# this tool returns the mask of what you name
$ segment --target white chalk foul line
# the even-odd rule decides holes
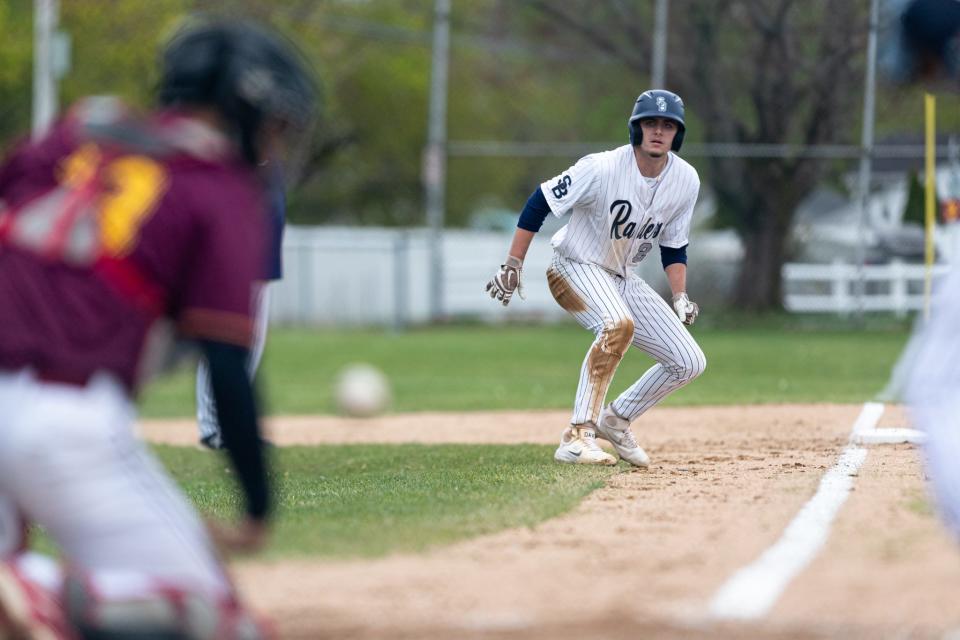
[[[751,564],[741,569],[723,584],[711,600],[709,613],[716,618],[745,620],[761,618],[771,609],[792,579],[812,561],[827,540],[832,522],[851,491],[855,475],[866,458],[867,449],[852,445],[845,448],[837,464],[824,475],[816,493],[804,506],[787,527],[778,541]],[[854,426],[854,430],[873,429],[883,413],[883,404],[866,403]]]
[[[857,433],[874,430],[878,422],[884,411],[885,404],[877,402],[867,402],[864,405],[858,417],[853,426],[852,433]]]

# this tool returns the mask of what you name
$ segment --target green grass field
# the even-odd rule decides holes
[[[279,556],[294,554],[337,557],[382,555],[394,551],[420,551],[436,545],[516,526],[530,526],[569,510],[594,489],[599,488],[615,468],[577,468],[552,462],[553,446],[424,445],[319,446],[315,447],[284,447],[274,451],[279,518],[268,555]],[[155,450],[202,511],[220,518],[230,518],[239,509],[238,496],[223,457],[192,449],[161,446]]]
[[[529,526],[567,511],[618,469],[573,468],[554,464],[551,446],[369,446],[282,447],[274,453],[279,516],[269,556],[374,556],[396,551],[413,551],[513,526]],[[268,412],[276,414],[332,413],[335,374],[348,362],[369,362],[381,368],[391,380],[395,396],[394,411],[566,408],[571,405],[580,363],[592,337],[575,325],[539,326],[444,326],[396,334],[368,331],[319,331],[280,329],[272,331],[262,372]],[[670,405],[740,404],[787,402],[864,402],[883,388],[908,335],[907,327],[894,322],[868,328],[779,318],[730,320],[720,325],[693,328],[709,360],[706,374],[666,400]],[[160,457],[203,512],[226,518],[238,511],[238,496],[224,457],[187,448],[157,447]],[[141,405],[146,416],[187,416],[193,413],[193,369],[186,368],[151,385]],[[632,350],[620,367],[611,392],[618,393],[643,373],[652,360]]]
[[[262,369],[262,390],[268,414],[334,413],[333,388],[337,372],[349,362],[370,362],[385,371],[395,392],[394,411],[568,408],[575,391],[580,364],[592,338],[587,332],[572,324],[541,326],[461,326],[421,329],[399,334],[367,331],[300,330],[280,329],[271,332]],[[666,405],[742,404],[788,402],[862,402],[882,389],[909,333],[900,324],[869,331],[849,327],[826,331],[808,329],[802,324],[764,323],[743,327],[694,327],[694,332],[708,359],[707,371],[700,379],[666,399]],[[147,417],[187,416],[193,414],[193,370],[186,368],[151,385],[142,401],[142,414]],[[653,361],[639,351],[630,350],[620,367],[610,392],[618,393],[638,378]]]
[[[615,467],[577,467],[555,464],[552,459],[553,447],[536,445],[404,445],[344,445],[277,448],[271,453],[276,506],[271,542],[261,557],[301,556],[343,558],[380,556],[393,552],[416,552],[443,544],[512,527],[530,526],[568,511],[619,469]],[[225,456],[188,447],[154,446],[154,452],[204,516],[231,522],[241,510],[241,499]],[[56,553],[55,544],[40,530],[35,530],[31,545],[41,552]]]

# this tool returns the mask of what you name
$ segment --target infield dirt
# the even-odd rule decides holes
[[[321,561],[308,559],[237,563],[234,572],[248,600],[277,620],[282,638],[921,638],[943,638],[960,625],[960,548],[950,540],[926,504],[922,468],[917,450],[907,445],[872,446],[822,552],[789,586],[767,617],[754,623],[718,623],[707,616],[711,596],[737,569],[752,562],[778,539],[788,523],[816,491],[822,475],[837,462],[861,406],[824,404],[654,409],[633,427],[653,460],[650,470],[624,470],[566,515],[530,528],[512,529],[416,555],[396,555],[374,560]],[[268,425],[276,444],[391,443],[554,443],[569,417],[566,412],[521,412],[405,414],[360,421],[325,417],[273,418]],[[143,422],[142,431],[148,440],[192,446],[195,436],[192,421]],[[907,425],[903,412],[893,407],[885,413],[879,427]]]

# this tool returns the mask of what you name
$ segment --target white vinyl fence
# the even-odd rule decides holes
[[[840,262],[825,264],[785,264],[783,271],[784,304],[787,310],[793,312],[821,312],[847,315],[860,310],[867,312],[891,312],[900,317],[905,317],[908,312],[922,310],[924,306],[924,284],[926,276],[926,267],[922,264],[909,264],[897,261],[886,264],[864,266],[861,278],[859,266]],[[934,266],[932,274],[935,281],[949,270],[947,265],[938,264]],[[863,297],[857,295],[862,279]]]
[[[272,321],[289,324],[328,325],[371,325],[401,327],[430,320],[430,233],[424,229],[371,229],[312,227],[287,227],[284,245],[284,279],[273,287],[271,298]],[[504,259],[511,236],[496,232],[446,231],[442,237],[443,278],[442,284],[444,316],[451,318],[473,317],[493,321],[505,321],[518,318],[560,319],[566,314],[552,300],[546,286],[526,286],[527,301],[514,301],[507,309],[489,299],[484,292],[485,284]],[[524,265],[524,282],[532,285],[538,278],[543,280],[552,252],[546,238],[538,239],[530,249]]]
[[[284,324],[400,327],[430,321],[430,235],[426,229],[386,229],[289,226],[284,239],[284,280],[274,285],[271,297],[271,321]],[[548,237],[536,237],[524,264],[525,301],[517,298],[506,308],[488,298],[483,287],[505,257],[512,233],[447,230],[442,235],[443,278],[442,283],[444,317],[449,318],[474,318],[494,323],[520,319],[554,321],[566,318],[566,313],[553,301],[544,275],[552,255]],[[783,271],[786,308],[791,311],[848,314],[857,311],[857,270],[854,265],[836,264],[787,264]],[[723,305],[729,296],[740,257],[739,245],[731,234],[714,233],[697,237],[691,245],[691,268],[687,287],[704,309]],[[902,315],[923,307],[923,265],[894,264],[866,267],[863,311],[886,311]],[[666,281],[657,255],[651,256],[640,265],[639,274],[665,295]]]

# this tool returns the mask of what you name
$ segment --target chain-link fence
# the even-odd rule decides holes
[[[782,300],[780,269],[783,262],[917,260],[916,229],[899,225],[909,205],[910,182],[922,172],[923,92],[877,84],[868,198],[861,209],[860,180],[867,80],[871,1],[827,0],[793,3],[782,0],[674,0],[670,3],[521,0],[452,1],[445,112],[443,226],[510,233],[523,202],[537,184],[574,163],[580,155],[626,144],[626,118],[637,95],[650,85],[658,23],[665,85],[686,98],[687,137],[681,154],[700,172],[703,184],[696,225],[700,237],[727,228],[739,239],[739,262],[703,286],[724,289],[719,297],[760,306]],[[90,93],[118,93],[137,106],[150,104],[158,48],[185,18],[198,12],[267,20],[293,38],[313,62],[324,90],[324,112],[303,177],[290,196],[290,218],[296,223],[407,227],[426,224],[423,178],[433,64],[437,1],[301,2],[165,0],[70,0],[59,5],[59,27],[69,42],[69,64],[57,85],[59,107]],[[0,23],[10,35],[2,45],[3,140],[28,129],[32,90],[30,29],[35,7],[51,0],[15,0],[0,9]],[[951,167],[950,133],[960,131],[960,97],[944,93],[938,102],[940,168]],[[960,173],[943,172],[938,187],[941,199],[960,195]]]

